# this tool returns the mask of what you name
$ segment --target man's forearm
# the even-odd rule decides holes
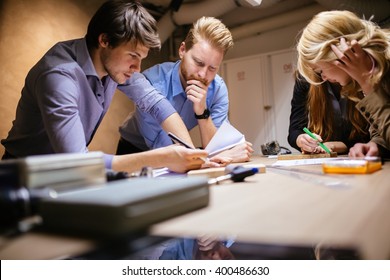
[[[137,172],[141,170],[142,168],[146,166],[154,168],[159,168],[165,166],[163,150],[155,150],[138,153],[122,155],[117,155],[113,157],[112,164],[112,169],[117,172],[124,171],[130,173]]]
[[[180,138],[185,142],[191,146],[194,147],[191,137],[186,126],[178,113],[175,113],[171,115],[161,123],[161,125],[165,132],[171,132]]]
[[[211,140],[215,134],[217,130],[211,118],[211,117],[207,119],[198,120],[198,124],[199,126],[202,144],[202,147],[205,148]]]

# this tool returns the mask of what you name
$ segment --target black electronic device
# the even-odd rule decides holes
[[[261,145],[261,150],[263,155],[270,155],[287,154],[291,154],[291,151],[287,148],[279,145],[278,141],[272,141]]]
[[[59,192],[76,188],[80,188],[92,184],[101,184],[106,182],[106,178],[103,155],[101,152],[86,153],[39,155],[22,158],[6,160],[0,161],[0,228],[4,228],[17,226],[19,222],[37,214],[37,204],[41,199],[54,196]]]
[[[50,230],[59,231],[63,233],[103,236],[119,236],[142,230],[155,223],[207,206],[209,201],[209,185],[206,177],[176,178],[149,178],[145,177],[120,180],[107,183],[103,185],[92,185],[87,188],[61,193],[55,198],[44,198],[40,203],[39,213],[42,218],[42,228]]]

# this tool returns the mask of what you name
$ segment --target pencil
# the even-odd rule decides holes
[[[177,136],[174,134],[170,132],[169,131],[168,135],[171,139],[180,144],[189,149],[195,149],[192,147]],[[207,158],[202,157],[199,159],[201,159],[205,162],[209,162],[209,159]]]

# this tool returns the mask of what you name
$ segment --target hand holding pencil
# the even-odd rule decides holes
[[[207,157],[200,157],[200,159],[204,161],[204,165],[203,163],[202,167],[218,167],[225,166],[231,162],[232,160],[233,159],[218,156],[214,156],[211,160]],[[174,134],[170,132],[169,131],[168,135],[173,141],[174,142],[178,143],[183,146],[187,148],[187,149],[196,150],[196,149],[190,146],[190,145]]]
[[[298,136],[297,140],[297,144],[301,149],[303,154],[304,153],[331,153],[331,151],[327,146],[326,148],[325,144],[321,142],[323,141],[320,135],[310,132],[306,127],[303,129],[305,133]]]

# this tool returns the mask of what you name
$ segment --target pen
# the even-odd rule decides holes
[[[168,132],[168,135],[171,139],[187,148],[191,149],[195,149],[192,147],[181,139],[172,133],[170,132]]]
[[[310,131],[310,130],[305,127],[304,126],[303,131],[306,133],[312,138],[317,141],[318,141],[317,137],[311,132]],[[327,153],[331,154],[331,152],[322,142],[318,142],[318,143]]]
[[[174,134],[170,132],[168,132],[168,136],[174,141],[180,144],[189,149],[194,149],[194,148],[185,142],[177,136]],[[210,159],[202,157],[199,159],[202,159],[205,163],[210,161],[208,160]]]

